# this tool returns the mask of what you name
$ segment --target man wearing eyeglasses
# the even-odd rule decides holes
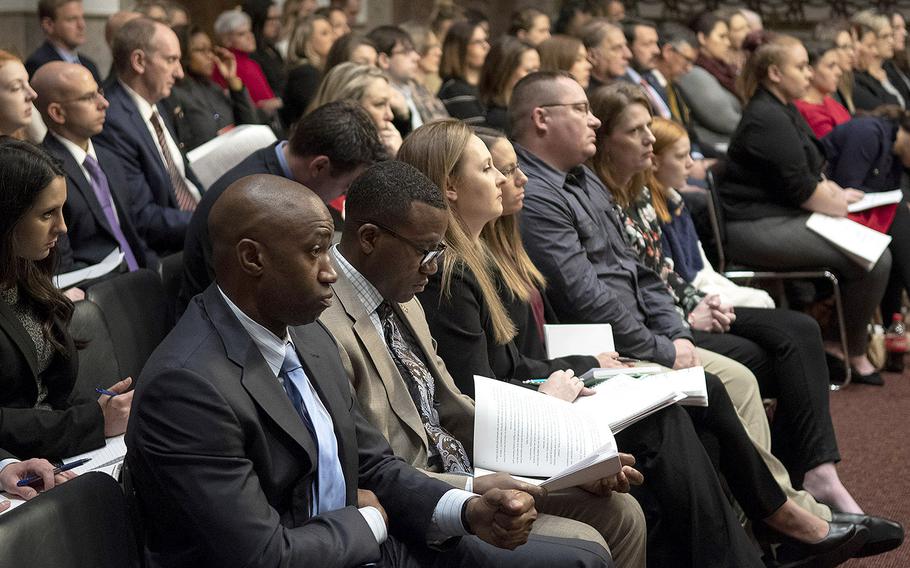
[[[67,199],[62,211],[69,231],[58,245],[61,260],[58,270],[64,272],[98,263],[117,247],[124,253],[124,268],[131,271],[143,267],[156,267],[158,258],[137,233],[130,211],[130,196],[125,175],[117,155],[92,143],[92,137],[103,131],[108,103],[89,70],[81,65],[57,61],[48,63],[37,70],[31,82],[38,94],[36,104],[49,130],[42,144],[46,151],[62,162],[67,179]]]
[[[578,489],[547,495],[539,487],[518,481],[504,472],[472,478],[474,401],[460,392],[436,351],[420,302],[416,298],[443,261],[447,213],[446,202],[439,188],[409,164],[392,161],[374,165],[352,184],[347,201],[348,217],[340,244],[331,251],[338,280],[331,285],[336,300],[319,318],[334,336],[364,415],[388,440],[394,452],[415,467],[458,488],[482,494],[492,488],[522,490],[533,495],[541,514],[531,532],[545,536],[581,538],[610,548],[616,566],[632,568],[645,566],[645,522],[640,508],[631,496],[606,490],[601,495]],[[610,477],[602,482],[613,489],[625,482]]]

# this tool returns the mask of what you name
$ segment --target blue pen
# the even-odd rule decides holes
[[[106,396],[112,397],[117,396],[119,393],[105,389],[104,389],[99,386],[95,388],[95,391],[99,394],[108,395]]]
[[[54,475],[73,469],[91,461],[91,458],[83,458],[54,468],[53,473]],[[42,477],[37,475],[33,475],[17,481],[17,487],[24,487],[42,479]]]
[[[530,379],[522,381],[523,384],[538,385],[545,383],[548,379],[549,378],[537,378],[533,379]]]

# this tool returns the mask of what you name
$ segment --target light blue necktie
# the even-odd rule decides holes
[[[340,509],[346,506],[346,487],[338,453],[338,445],[331,418],[320,402],[316,399],[316,394],[303,369],[294,346],[290,342],[286,346],[286,355],[280,372],[284,379],[284,389],[301,418],[314,437],[318,450],[317,481],[314,491],[315,498],[312,513],[317,514]]]

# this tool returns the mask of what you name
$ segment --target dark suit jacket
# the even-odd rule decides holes
[[[854,73],[854,88],[853,97],[855,106],[857,111],[862,110],[870,111],[882,105],[895,105],[899,104],[898,99],[884,88],[878,80],[865,71],[857,70]]]
[[[153,139],[135,104],[121,84],[117,81],[104,93],[110,103],[104,129],[94,140],[95,144],[107,148],[118,157],[126,175],[126,180],[130,189],[134,221],[140,234],[152,249],[162,256],[181,250],[191,213],[179,209],[173,187],[160,154],[157,141]],[[167,112],[159,108],[159,113],[163,122],[176,140]],[[202,192],[203,188],[187,166],[187,176]]]
[[[62,60],[60,55],[49,41],[44,41],[28,58],[25,63],[26,69],[30,78],[34,75],[35,71],[43,65],[49,62]],[[79,62],[90,71],[97,84],[101,86],[103,81],[93,60],[82,54],[78,54]]]
[[[314,440],[254,343],[213,285],[195,299],[181,320],[151,357],[139,378],[126,440],[129,451],[127,459],[147,533],[147,552],[152,566],[349,566],[379,561],[379,549],[371,530],[356,508],[358,487],[375,492],[388,514],[391,534],[426,543],[426,531],[439,498],[452,487],[424,476],[393,455],[381,434],[365,420],[355,400],[331,336],[318,322],[290,330],[304,369],[333,420],[347,493],[347,507],[310,517],[309,497],[318,459]]]
[[[115,247],[119,246],[111,227],[91,186],[73,156],[55,136],[48,134],[42,144],[47,152],[62,162],[67,181],[67,198],[64,208],[64,216],[68,229],[67,234],[68,250],[58,250],[61,259],[58,270],[64,272],[99,263]],[[99,145],[95,149],[99,164],[106,175],[121,229],[140,267],[156,267],[157,258],[137,232],[133,223],[130,207],[130,196],[125,175],[116,156]]]
[[[167,106],[173,120],[177,134],[176,139],[182,150],[187,152],[216,137],[221,130],[231,125],[258,124],[259,120],[256,109],[245,87],[239,91],[226,91],[208,78],[200,78],[188,76],[173,86],[171,95],[161,103]]]
[[[18,318],[5,302],[0,301],[0,446],[24,459],[36,457],[60,459],[88,451],[104,445],[104,423],[100,405],[92,398],[71,395],[76,381],[78,362],[77,354],[71,336],[64,334],[68,356],[56,355],[50,367],[40,375],[48,390],[47,402],[54,410],[34,409],[38,394],[36,381],[38,365],[35,345]]]

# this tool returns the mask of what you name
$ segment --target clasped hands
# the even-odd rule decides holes
[[[715,294],[708,294],[690,313],[688,319],[690,325],[693,329],[715,333],[723,333],[729,331],[730,327],[736,318],[733,306],[729,304],[722,304],[719,295]]]

